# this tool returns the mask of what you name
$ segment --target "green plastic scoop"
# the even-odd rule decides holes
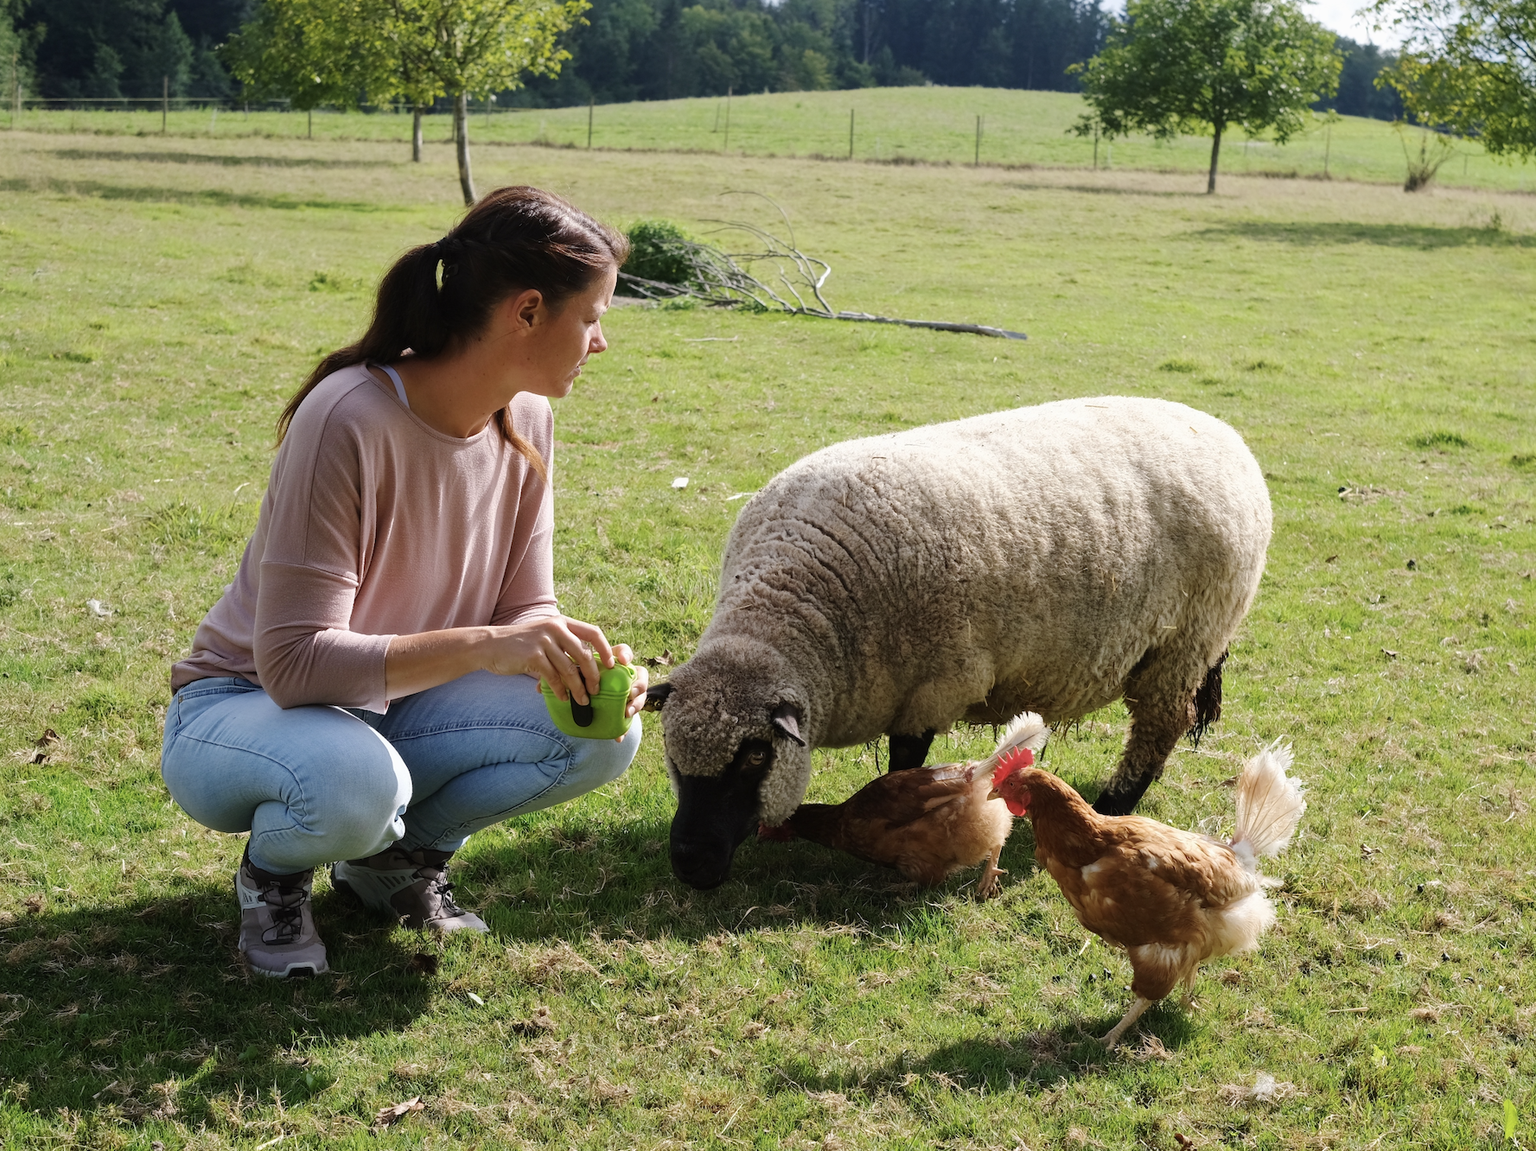
[[[577,703],[570,697],[563,701],[558,698],[548,684],[541,681],[540,687],[548,711],[557,728],[564,733],[575,737],[597,739],[616,739],[626,735],[633,719],[624,714],[636,673],[634,667],[617,663],[612,668],[602,670],[599,688],[585,705]]]

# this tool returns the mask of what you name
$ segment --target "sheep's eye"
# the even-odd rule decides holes
[[[767,761],[768,753],[763,750],[755,750],[748,753],[746,758],[746,762],[749,767],[760,767]]]

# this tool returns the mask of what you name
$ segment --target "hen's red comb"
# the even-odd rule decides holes
[[[1025,747],[1009,749],[999,760],[993,776],[993,788],[997,787],[1007,778],[1018,771],[1034,765],[1035,757],[1032,749]]]

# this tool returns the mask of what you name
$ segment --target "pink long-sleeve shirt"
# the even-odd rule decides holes
[[[385,711],[385,655],[393,636],[558,614],[553,586],[552,491],[493,423],[467,440],[437,432],[404,407],[393,391],[359,365],[326,376],[300,405],[275,459],[256,527],[236,576],[195,632],[192,654],[172,670],[172,691],[201,677],[238,676],[260,685],[282,708],[321,703]],[[511,405],[512,424],[549,465],[553,459],[552,411],[546,398],[520,393]]]

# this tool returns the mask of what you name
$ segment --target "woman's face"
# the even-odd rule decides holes
[[[524,347],[523,377],[519,389],[555,399],[567,395],[588,358],[605,350],[608,346],[601,329],[601,319],[611,304],[616,284],[617,268],[611,267],[598,276],[590,288],[565,300],[558,308],[552,309],[541,303],[533,316]]]

